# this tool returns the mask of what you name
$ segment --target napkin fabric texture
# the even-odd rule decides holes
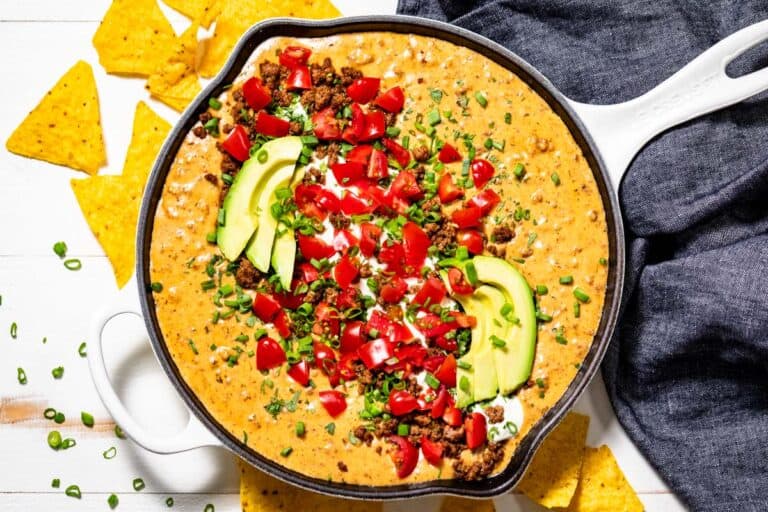
[[[651,141],[631,164],[619,193],[627,232],[628,274],[621,319],[603,366],[603,374],[614,409],[626,431],[679,497],[694,511],[768,511],[768,94],[763,93],[744,102],[673,128]],[[398,12],[446,21],[478,33],[500,43],[534,65],[567,96],[577,101],[604,104],[626,101],[649,90],[711,46],[737,30],[768,18],[768,3],[764,0],[659,0],[651,2],[622,0],[400,0]],[[733,63],[728,70],[736,76],[768,66],[768,43],[762,43]]]

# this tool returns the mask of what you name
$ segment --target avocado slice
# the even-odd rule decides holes
[[[474,385],[476,366],[475,356],[480,350],[481,340],[485,339],[485,329],[486,323],[482,321],[484,308],[483,303],[473,296],[463,295],[465,296],[457,295],[453,298],[462,306],[466,314],[474,316],[478,319],[476,326],[471,329],[471,342],[469,351],[458,360],[466,364],[470,368],[463,368],[457,365],[457,399],[456,403],[458,407],[462,408],[474,403]],[[444,272],[442,273],[444,280],[448,283]],[[467,383],[462,386],[462,382]]]
[[[473,398],[475,402],[491,399],[498,395],[499,387],[498,379],[500,369],[496,362],[496,355],[501,349],[493,345],[494,337],[504,339],[508,326],[500,311],[503,306],[507,301],[502,291],[490,285],[484,284],[478,287],[473,295],[483,304],[482,319],[485,325],[484,330],[485,339],[481,343],[480,351],[475,357],[475,363],[480,370],[475,375],[473,390]]]
[[[296,256],[296,241],[293,229],[285,226],[281,226],[276,234],[272,250],[271,260],[272,266],[279,278],[281,285],[286,290],[290,292]],[[305,168],[300,166],[295,172],[291,181],[291,188],[295,189],[296,185],[302,181],[305,173]]]
[[[231,261],[235,261],[244,249],[259,225],[259,212],[253,209],[254,197],[259,195],[262,185],[268,177],[278,170],[289,165],[295,166],[303,146],[300,137],[283,137],[265,143],[255,155],[244,163],[242,168],[235,178],[223,202],[220,225],[217,229],[217,243],[224,256]],[[267,155],[265,160],[263,155]]]
[[[510,394],[529,379],[533,365],[537,336],[537,325],[532,291],[524,277],[515,267],[505,260],[487,256],[476,256],[472,260],[479,281],[497,287],[505,296],[512,309],[501,322],[507,327],[504,336],[497,335],[506,342],[502,349],[497,348],[493,351],[499,389],[502,395]],[[492,313],[500,315],[500,308],[496,308]]]

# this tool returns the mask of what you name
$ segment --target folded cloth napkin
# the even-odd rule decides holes
[[[731,511],[768,511],[768,94],[764,93],[745,102],[674,128],[651,141],[631,164],[620,193],[628,240],[628,277],[621,321],[604,363],[603,373],[613,406],[625,430],[677,494],[694,510]],[[737,30],[768,17],[768,3],[764,0],[658,0],[650,3],[633,0],[400,0],[398,12],[447,21],[491,38],[532,63],[566,95],[578,101],[604,104],[626,101],[652,88],[706,49]],[[768,66],[768,44],[762,44],[732,64],[734,75]]]

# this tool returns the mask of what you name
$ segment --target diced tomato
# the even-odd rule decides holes
[[[394,194],[391,187],[385,192],[384,204],[397,214],[406,215],[407,211],[410,206],[410,202],[406,199],[401,197]]]
[[[299,271],[303,281],[308,284],[313,282],[319,279],[319,272],[311,263],[305,262],[301,263],[297,267]]]
[[[351,144],[356,144],[364,137],[366,124],[366,115],[358,103],[353,103],[350,108],[351,110],[351,120],[342,133],[342,139]]]
[[[415,175],[410,170],[404,170],[399,172],[390,185],[390,189],[395,196],[405,199],[415,199],[420,197],[423,193],[417,182]]]
[[[356,265],[348,255],[343,255],[334,268],[334,276],[339,286],[344,289],[350,286],[357,277],[359,271]]]
[[[310,379],[309,366],[305,359],[298,363],[290,366],[287,373],[292,379],[298,383],[303,386],[308,386]]]
[[[287,90],[304,90],[312,88],[312,80],[310,71],[307,66],[298,66],[293,69],[288,77],[286,84]]]
[[[444,447],[441,443],[430,441],[426,436],[422,436],[420,443],[421,443],[421,449],[425,459],[431,464],[435,465],[439,465],[442,460],[442,456]]]
[[[447,273],[449,282],[452,292],[461,295],[468,295],[474,293],[474,288],[466,279],[465,274],[459,269],[454,267],[449,269]]]
[[[364,256],[369,257],[373,256],[378,245],[382,230],[379,226],[369,222],[361,223],[361,228],[360,251]]]
[[[449,339],[444,336],[439,336],[435,338],[435,345],[449,352],[453,352],[457,350],[458,346],[457,341],[453,338]]]
[[[286,312],[281,309],[274,318],[273,322],[278,333],[282,338],[287,338],[291,335],[290,322],[289,318]]]
[[[281,309],[279,302],[277,301],[269,295],[257,292],[253,301],[253,306],[252,306],[254,314],[263,322],[271,322]]]
[[[429,313],[416,319],[415,326],[428,338],[438,337],[458,328],[460,326],[454,321],[444,322],[439,315]]]
[[[488,215],[499,203],[501,199],[499,195],[493,190],[489,188],[484,190],[471,198],[471,199],[467,201],[467,206],[480,208],[483,214],[484,215]]]
[[[299,279],[294,279],[291,284],[292,293],[290,290],[285,290],[279,293],[274,294],[275,299],[280,303],[281,307],[289,309],[297,309],[303,303],[307,293],[296,293],[297,289],[306,282]]]
[[[353,148],[346,154],[345,159],[348,162],[355,162],[367,167],[370,159],[371,154],[373,150],[373,146],[363,144]]]
[[[411,153],[406,149],[402,146],[393,140],[388,138],[383,139],[384,146],[387,150],[399,164],[402,169],[406,168],[410,164],[411,158]]]
[[[462,424],[462,415],[461,411],[457,408],[453,406],[447,406],[443,414],[443,421],[451,426],[457,427]]]
[[[410,330],[404,325],[398,322],[393,321],[380,311],[373,311],[370,315],[367,325],[367,329],[368,333],[377,332],[378,336],[391,343],[406,342],[411,340],[413,336]]]
[[[386,243],[380,248],[378,259],[385,264],[387,270],[401,276],[405,274],[403,266],[405,255],[402,243],[396,242]]]
[[[471,229],[467,229],[465,230],[460,230],[457,235],[457,241],[459,246],[466,247],[469,253],[477,255],[483,253],[484,242],[482,234],[479,231]]]
[[[315,313],[316,321],[313,327],[313,332],[318,335],[326,333],[322,331],[326,330],[334,336],[339,334],[340,326],[340,314],[326,302],[320,302],[315,308]]]
[[[411,343],[398,346],[395,350],[395,357],[400,361],[404,361],[411,362],[418,366],[422,366],[428,353],[426,348],[422,345],[418,343]]]
[[[340,352],[343,354],[356,352],[359,347],[366,341],[364,330],[364,322],[356,320],[345,323],[340,339]]]
[[[445,361],[446,355],[437,354],[425,358],[422,365],[423,365],[424,369],[434,374],[442,364]]]
[[[453,311],[449,313],[454,319],[458,326],[464,328],[473,328],[477,325],[477,321],[476,317],[457,311]]]
[[[341,209],[344,214],[349,215],[357,215],[371,213],[376,209],[376,204],[367,197],[361,197],[347,190],[344,190],[341,201]]]
[[[438,195],[442,204],[449,203],[464,196],[464,190],[454,183],[452,175],[447,172],[442,175],[438,183]]]
[[[386,129],[386,119],[384,113],[380,111],[373,111],[366,114],[365,119],[365,129],[363,135],[359,140],[363,142],[371,141],[383,137]]]
[[[354,80],[347,88],[347,95],[355,102],[365,104],[374,99],[379,91],[380,83],[380,78],[362,77]]]
[[[263,109],[271,103],[272,99],[270,91],[262,83],[258,77],[252,77],[243,84],[242,91],[246,101],[250,107],[257,111]]]
[[[401,88],[398,86],[390,89],[381,95],[376,99],[375,104],[390,113],[399,113],[403,108],[405,99],[404,94]]]
[[[357,239],[349,230],[345,229],[341,229],[336,231],[332,244],[335,251],[344,253],[351,247],[360,245]]]
[[[379,294],[383,301],[392,304],[396,304],[402,300],[408,290],[408,286],[405,280],[397,276],[392,279],[381,286]]]
[[[262,111],[258,113],[254,128],[257,133],[273,137],[281,137],[285,136],[289,133],[290,125],[289,121],[285,120]]]
[[[357,378],[357,374],[355,370],[355,362],[359,359],[356,353],[353,352],[342,355],[338,364],[338,372],[341,378],[347,381],[355,380]]]
[[[481,223],[481,218],[483,217],[482,210],[478,207],[470,206],[468,207],[454,211],[451,216],[451,220],[458,225],[460,229],[476,227],[479,227]]]
[[[370,160],[367,172],[367,177],[371,179],[376,180],[387,177],[389,174],[388,165],[388,161],[385,153],[381,150],[373,149],[370,158]]]
[[[456,360],[453,354],[449,354],[439,368],[434,372],[434,376],[442,383],[451,388],[456,386],[456,381],[457,365]]]
[[[436,277],[428,277],[414,297],[413,303],[426,307],[436,304],[440,304],[445,297],[447,292],[444,284],[442,280]]]
[[[388,401],[388,405],[391,413],[396,416],[401,416],[412,412],[418,408],[418,403],[415,397],[405,390],[398,390],[392,392],[389,396]]]
[[[356,352],[367,368],[372,369],[380,366],[394,355],[392,345],[387,341],[383,339],[375,339],[360,346]]]
[[[236,124],[233,130],[227,137],[222,144],[223,149],[230,155],[238,161],[242,162],[248,159],[250,155],[249,152],[251,144],[246,130],[241,124]]]
[[[446,388],[441,386],[437,394],[437,397],[432,401],[432,405],[430,414],[432,418],[437,418],[442,417],[448,405],[449,398],[449,394]]]
[[[418,449],[404,437],[392,435],[388,439],[399,447],[393,454],[392,457],[396,469],[396,473],[399,478],[404,478],[410,475],[415,468],[418,462]]]
[[[297,234],[299,249],[306,260],[310,260],[314,259],[319,260],[332,256],[335,252],[334,248],[319,238]]]
[[[477,412],[473,412],[467,416],[464,422],[466,437],[466,443],[468,448],[472,450],[484,444],[486,440],[486,420],[485,416]]]
[[[342,133],[339,124],[339,120],[335,118],[335,111],[330,107],[326,108],[313,114],[312,117],[313,130],[316,137],[321,140],[336,140],[340,139]]]
[[[354,181],[365,177],[365,168],[362,163],[347,161],[346,162],[333,164],[331,167],[331,171],[339,184],[346,186],[350,184]]]
[[[301,183],[296,186],[294,193],[294,200],[299,211],[308,216],[316,218],[323,221],[329,213],[318,207],[316,203],[316,199],[321,188],[320,185],[314,184],[307,184]]]
[[[477,158],[472,161],[470,167],[475,187],[482,188],[493,176],[495,172],[495,169],[491,163],[484,159]]]
[[[316,195],[315,202],[322,212],[338,213],[341,209],[341,204],[339,198],[334,193],[327,189],[321,187]]]
[[[279,366],[286,362],[286,355],[282,346],[276,341],[271,338],[265,336],[257,342],[256,355],[256,361],[257,369],[260,371],[268,370]]]
[[[318,393],[320,402],[331,417],[336,417],[345,411],[347,405],[345,395],[339,391],[333,390],[325,390]]]
[[[325,373],[329,374],[335,371],[336,363],[336,355],[333,349],[327,345],[316,340],[313,344],[313,350],[315,365]]]
[[[450,144],[445,143],[439,152],[438,156],[438,160],[443,163],[451,163],[459,161],[463,158],[455,147]]]
[[[341,311],[354,307],[359,306],[358,291],[356,287],[350,287],[345,289],[340,290],[337,295],[336,302],[336,307]]]
[[[415,222],[409,221],[402,227],[402,234],[405,258],[406,265],[412,268],[416,272],[420,271],[428,252],[431,242],[429,237]]]
[[[305,66],[312,52],[309,48],[298,46],[288,46],[279,53],[279,60],[280,64],[290,69],[293,69],[299,66]]]

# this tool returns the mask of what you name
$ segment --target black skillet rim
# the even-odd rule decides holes
[[[617,320],[624,278],[625,243],[618,199],[596,145],[567,99],[534,67],[512,52],[480,35],[439,21],[400,15],[372,15],[317,21],[289,18],[276,18],[254,25],[241,38],[223,69],[185,111],[162,147],[147,184],[139,218],[137,236],[137,282],[143,315],[154,351],[162,367],[191,411],[225,447],[253,466],[284,481],[315,492],[342,497],[371,500],[401,499],[436,494],[450,494],[478,498],[494,497],[508,491],[518,483],[541,441],[555,427],[577,400],[596,373],[608,346]],[[197,120],[198,114],[207,108],[207,98],[219,94],[238,74],[256,47],[271,37],[324,37],[351,32],[389,32],[415,34],[444,40],[473,50],[514,72],[545,100],[564,121],[590,164],[604,205],[609,239],[609,265],[605,302],[600,323],[589,351],[574,380],[563,395],[525,437],[507,466],[501,473],[481,481],[443,480],[388,486],[353,485],[313,478],[287,469],[249,448],[216,421],[183,380],[164,342],[155,313],[149,271],[149,257],[154,215],[166,177],[180,145]]]

